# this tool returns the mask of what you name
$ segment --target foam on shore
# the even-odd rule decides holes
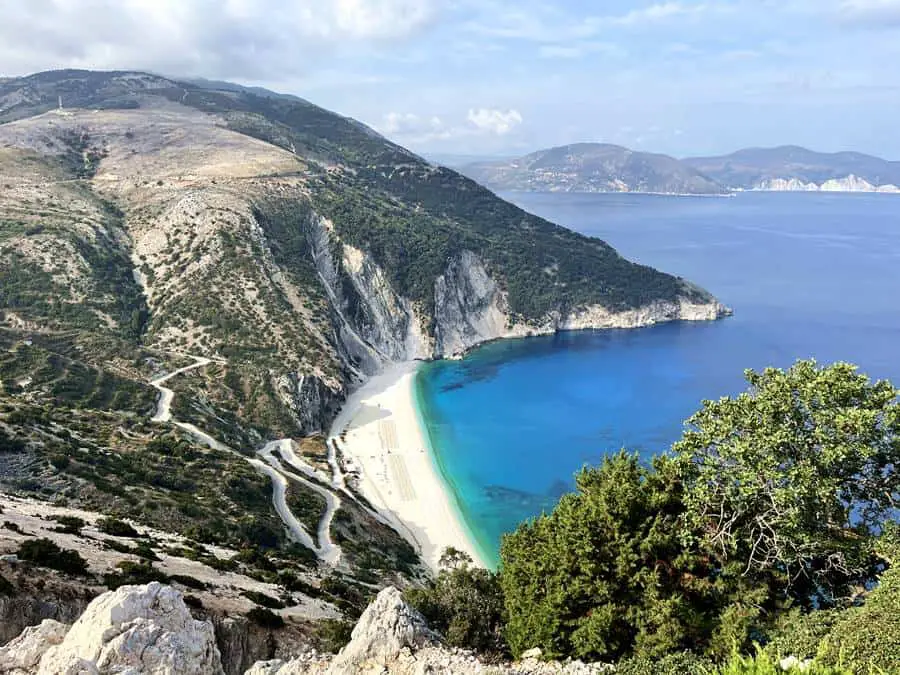
[[[427,434],[421,425],[414,387],[417,362],[390,366],[385,372],[372,378],[350,397],[333,425],[332,439],[338,443],[344,461],[357,477],[359,490],[395,528],[415,544],[424,562],[434,570],[444,549],[451,546],[468,553],[477,565],[487,566],[455,505],[454,498],[436,467]]]

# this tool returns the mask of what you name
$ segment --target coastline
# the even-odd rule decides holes
[[[338,445],[348,472],[355,478],[358,489],[385,519],[417,547],[424,563],[435,571],[444,548],[452,546],[469,554],[476,565],[488,567],[458,508],[452,490],[443,479],[423,424],[415,390],[415,378],[419,362],[407,362],[388,367],[384,372],[371,378],[350,396],[333,424],[330,440]]]

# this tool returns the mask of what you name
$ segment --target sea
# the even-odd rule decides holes
[[[583,467],[598,464],[606,454],[625,448],[647,458],[667,451],[683,432],[684,422],[706,400],[737,394],[745,389],[744,370],[789,366],[797,359],[814,357],[822,364],[848,360],[873,379],[890,379],[900,386],[900,195],[747,192],[726,198],[609,194],[512,193],[500,195],[528,211],[585,234],[606,240],[627,258],[697,282],[734,310],[734,316],[717,322],[680,322],[638,329],[567,332],[551,336],[499,341],[480,347],[462,360],[423,364],[416,377],[417,404],[431,444],[432,457],[477,548],[488,565],[497,566],[501,537],[523,521],[553,509],[560,496],[574,488],[574,475]]]

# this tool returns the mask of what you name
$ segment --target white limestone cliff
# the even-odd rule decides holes
[[[48,620],[35,628],[30,628],[0,650],[0,672],[4,675],[222,675],[223,671],[212,625],[208,622],[195,620],[184,603],[181,592],[155,582],[144,586],[128,586],[103,594],[90,603],[80,618],[70,627]]]
[[[760,191],[773,191],[780,192],[784,191],[841,192],[890,193],[900,193],[900,188],[891,184],[875,185],[864,179],[852,174],[842,178],[836,178],[825,181],[820,184],[813,182],[808,182],[795,178],[777,178],[764,180],[756,184],[753,189]]]
[[[367,253],[340,242],[328,220],[313,217],[310,226],[310,242],[320,279],[325,287],[340,327],[338,334],[345,357],[357,365],[362,376],[378,373],[386,364],[417,359],[456,357],[482,343],[501,338],[548,334],[558,331],[597,328],[630,328],[677,320],[715,320],[731,311],[713,300],[707,303],[694,303],[683,297],[675,301],[656,301],[639,308],[615,312],[599,305],[575,308],[564,313],[552,311],[537,321],[523,322],[510,311],[507,295],[481,258],[472,251],[464,250],[448,262],[444,272],[435,280],[433,314],[428,314],[409,299],[401,296],[392,286],[388,276]]]

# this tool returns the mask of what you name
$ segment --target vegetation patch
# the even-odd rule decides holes
[[[52,569],[75,576],[86,576],[88,572],[87,562],[77,551],[62,549],[54,542],[44,537],[23,542],[19,548],[17,554],[20,559],[38,566]]]

